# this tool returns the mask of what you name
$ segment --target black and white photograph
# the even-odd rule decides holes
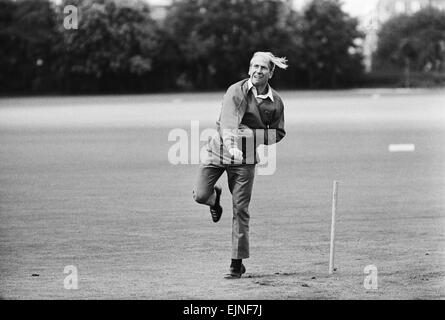
[[[0,0],[0,300],[107,300],[182,301],[173,313],[183,319],[249,316],[255,318],[272,315],[265,301],[337,300],[445,300],[445,0]]]

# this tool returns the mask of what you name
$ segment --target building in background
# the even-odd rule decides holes
[[[402,14],[412,14],[424,8],[429,7],[434,7],[440,9],[445,10],[445,0],[380,0],[377,5],[376,11],[377,17],[380,21],[382,23],[395,15]]]

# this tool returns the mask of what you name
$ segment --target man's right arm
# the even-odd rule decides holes
[[[221,137],[226,148],[230,150],[234,148],[238,149],[238,128],[243,117],[245,112],[245,108],[244,97],[240,84],[235,84],[228,88],[226,93],[223,98],[222,106],[219,124]]]

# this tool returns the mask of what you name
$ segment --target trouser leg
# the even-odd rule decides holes
[[[214,187],[217,181],[224,172],[226,167],[210,164],[203,164],[199,166],[198,177],[193,189],[193,197],[195,201],[201,204],[212,205],[209,200],[214,193]]]
[[[249,257],[249,221],[250,217],[248,209],[251,197],[253,186],[255,171],[255,165],[241,165],[239,166],[229,166],[227,169],[229,189],[232,194],[233,208],[232,233],[232,259],[244,259]]]

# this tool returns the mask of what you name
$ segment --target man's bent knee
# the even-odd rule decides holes
[[[198,203],[202,204],[206,204],[210,196],[210,195],[200,192],[196,191],[195,187],[193,190],[193,199]]]

